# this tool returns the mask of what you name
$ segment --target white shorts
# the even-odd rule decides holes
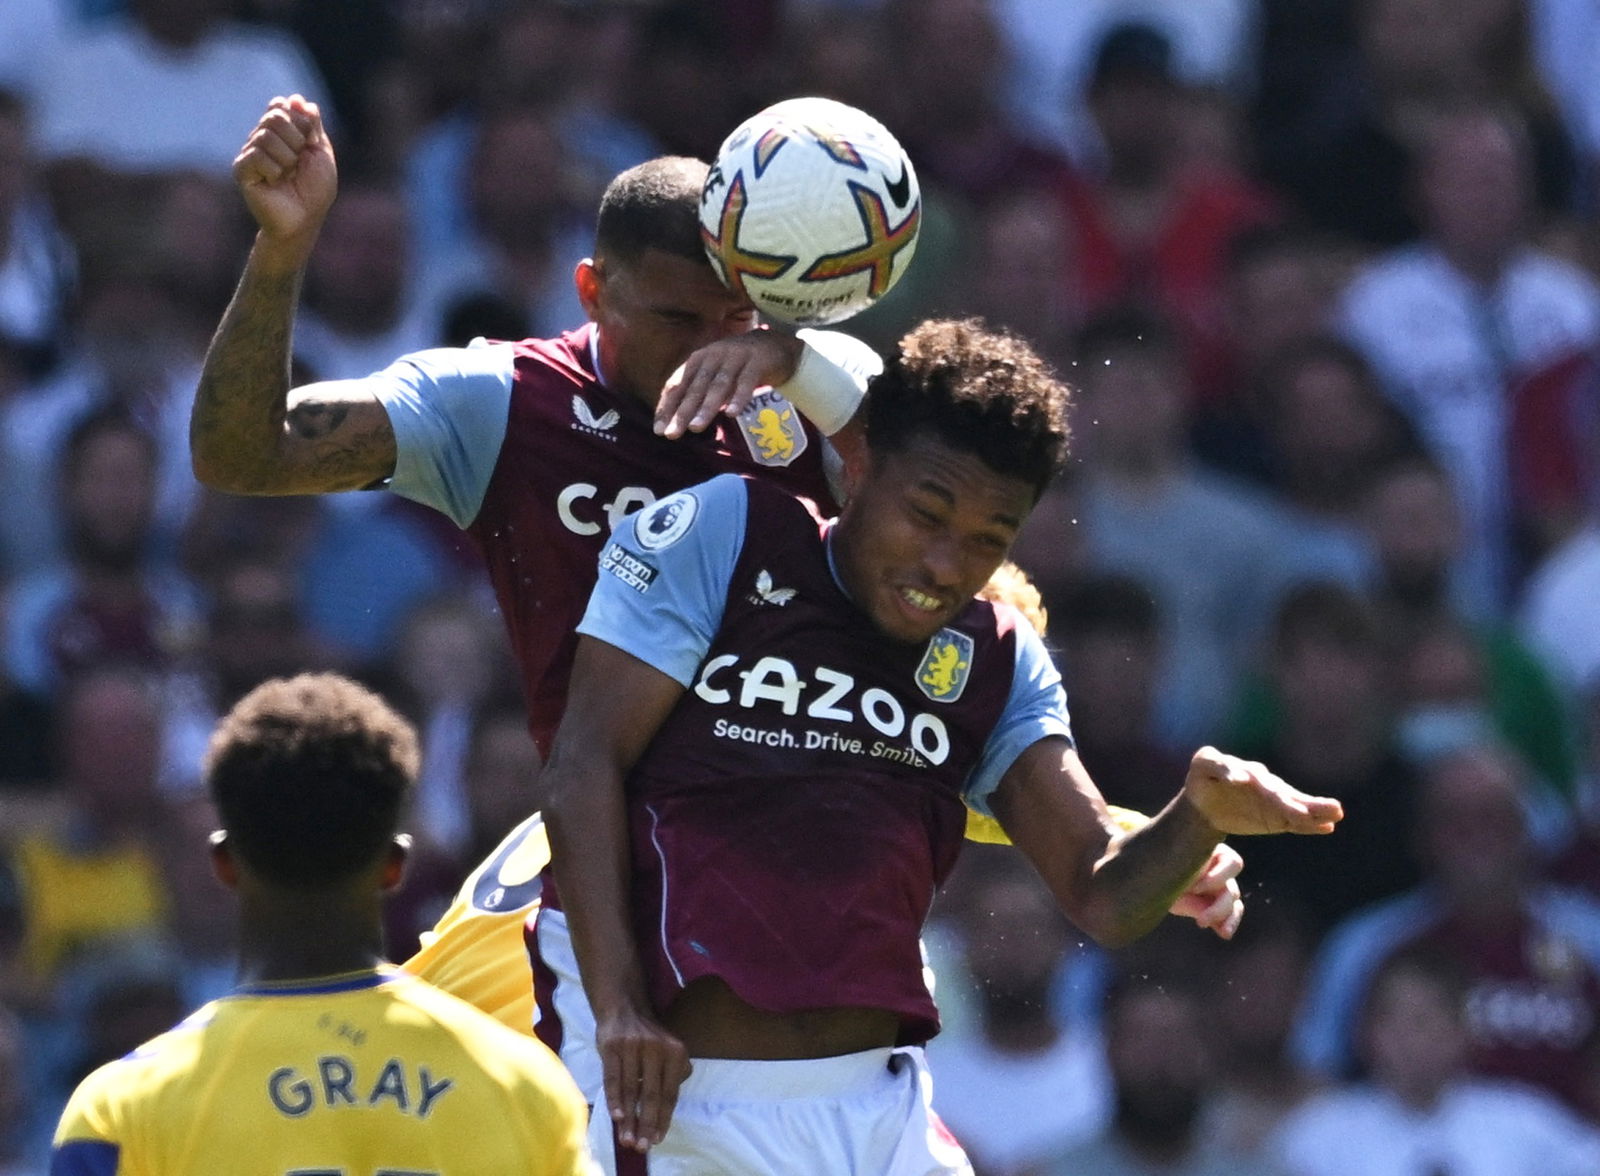
[[[642,1154],[616,1146],[610,1115],[598,1104],[591,1119],[590,1148],[607,1176],[971,1176],[972,1169],[962,1149],[931,1109],[931,1083],[921,1048],[879,1049],[829,1058],[786,1061],[695,1059],[664,1141]]]
[[[564,912],[545,908],[539,911],[535,924],[535,944],[539,959],[533,960],[536,987],[545,990],[536,992],[535,1026],[542,1040],[549,1041],[548,1026],[541,1030],[538,1023],[552,1013],[560,1024],[559,1055],[590,1107],[597,1106],[603,1099],[603,1078],[602,1065],[595,1046],[596,1024],[583,988],[566,918]],[[548,973],[541,977],[541,967]]]

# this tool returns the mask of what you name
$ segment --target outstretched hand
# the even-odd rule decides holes
[[[688,431],[703,432],[721,411],[733,416],[746,409],[759,388],[786,383],[794,374],[805,344],[789,333],[767,329],[759,329],[715,341],[695,351],[668,379],[660,394],[654,420],[655,433],[674,440]]]
[[[1212,930],[1222,939],[1230,940],[1236,932],[1244,914],[1242,895],[1237,878],[1244,866],[1242,855],[1224,843],[1218,843],[1208,862],[1171,906],[1168,912],[1175,916],[1192,919],[1199,927]],[[1111,805],[1109,810],[1114,821],[1126,834],[1136,832],[1150,822],[1151,817],[1139,811]]]
[[[1311,796],[1292,787],[1258,762],[1241,760],[1208,746],[1195,752],[1182,789],[1187,800],[1219,833],[1244,835],[1286,833],[1331,834],[1344,813],[1337,799]]]
[[[665,1138],[680,1087],[692,1070],[685,1045],[652,1018],[631,1009],[597,1018],[596,1044],[603,1066],[605,1101],[621,1144],[642,1152]]]
[[[273,99],[232,164],[233,175],[249,210],[265,236],[288,242],[307,242],[315,237],[337,192],[337,172],[334,154],[317,105],[297,94]]]

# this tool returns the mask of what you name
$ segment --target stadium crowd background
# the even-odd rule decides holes
[[[1472,1071],[1534,1083],[1538,1099],[1492,1089],[1470,1123],[1396,1121],[1391,1130],[1514,1136],[1562,1104],[1600,1128],[1600,14],[1567,0],[590,0],[5,0],[0,18],[0,1174],[41,1172],[41,1147],[72,1083],[229,987],[232,918],[200,848],[213,819],[195,785],[200,746],[214,718],[263,676],[340,667],[381,688],[417,721],[426,741],[417,868],[391,910],[391,954],[405,956],[469,866],[522,812],[536,763],[493,605],[467,542],[440,518],[384,493],[255,502],[205,493],[190,476],[185,428],[200,359],[248,248],[249,225],[227,167],[269,97],[300,90],[330,110],[342,188],[311,265],[295,344],[300,379],[359,376],[426,345],[555,333],[582,321],[570,281],[600,188],[617,170],[664,150],[710,157],[724,133],[770,99],[817,92],[867,108],[894,129],[917,165],[926,205],[919,255],[901,289],[846,328],[882,346],[928,313],[975,313],[1024,333],[1068,373],[1078,393],[1074,465],[1037,511],[1015,555],[1040,586],[1085,762],[1111,801],[1149,809],[1165,802],[1200,741],[1262,759],[1304,790],[1341,797],[1349,816],[1333,839],[1243,845],[1248,915],[1239,941],[1222,948],[1176,925],[1112,959],[1084,947],[1005,850],[971,848],[929,930],[948,1027],[932,1049],[941,1109],[986,1175],[1113,1170],[1114,1139],[1201,1174],[1224,1142],[1263,1172],[1310,1173],[1319,1112],[1352,1091],[1382,1098]],[[1464,1031],[1464,1052],[1408,1040],[1419,1023]],[[604,515],[580,496],[569,505],[576,526]]]

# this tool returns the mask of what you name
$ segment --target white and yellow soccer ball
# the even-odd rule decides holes
[[[765,316],[798,327],[840,322],[880,299],[903,276],[913,257],[921,221],[920,189],[909,158],[886,127],[859,109],[829,99],[810,97],[782,101],[745,120],[723,143],[709,173],[700,204],[701,233],[711,261],[726,285],[745,294]]]

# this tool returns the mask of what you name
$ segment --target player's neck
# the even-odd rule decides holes
[[[380,910],[375,900],[352,905],[324,896],[307,896],[297,900],[266,900],[260,897],[241,897],[239,948],[239,979],[241,983],[277,982],[335,975],[373,968],[385,961]]]

